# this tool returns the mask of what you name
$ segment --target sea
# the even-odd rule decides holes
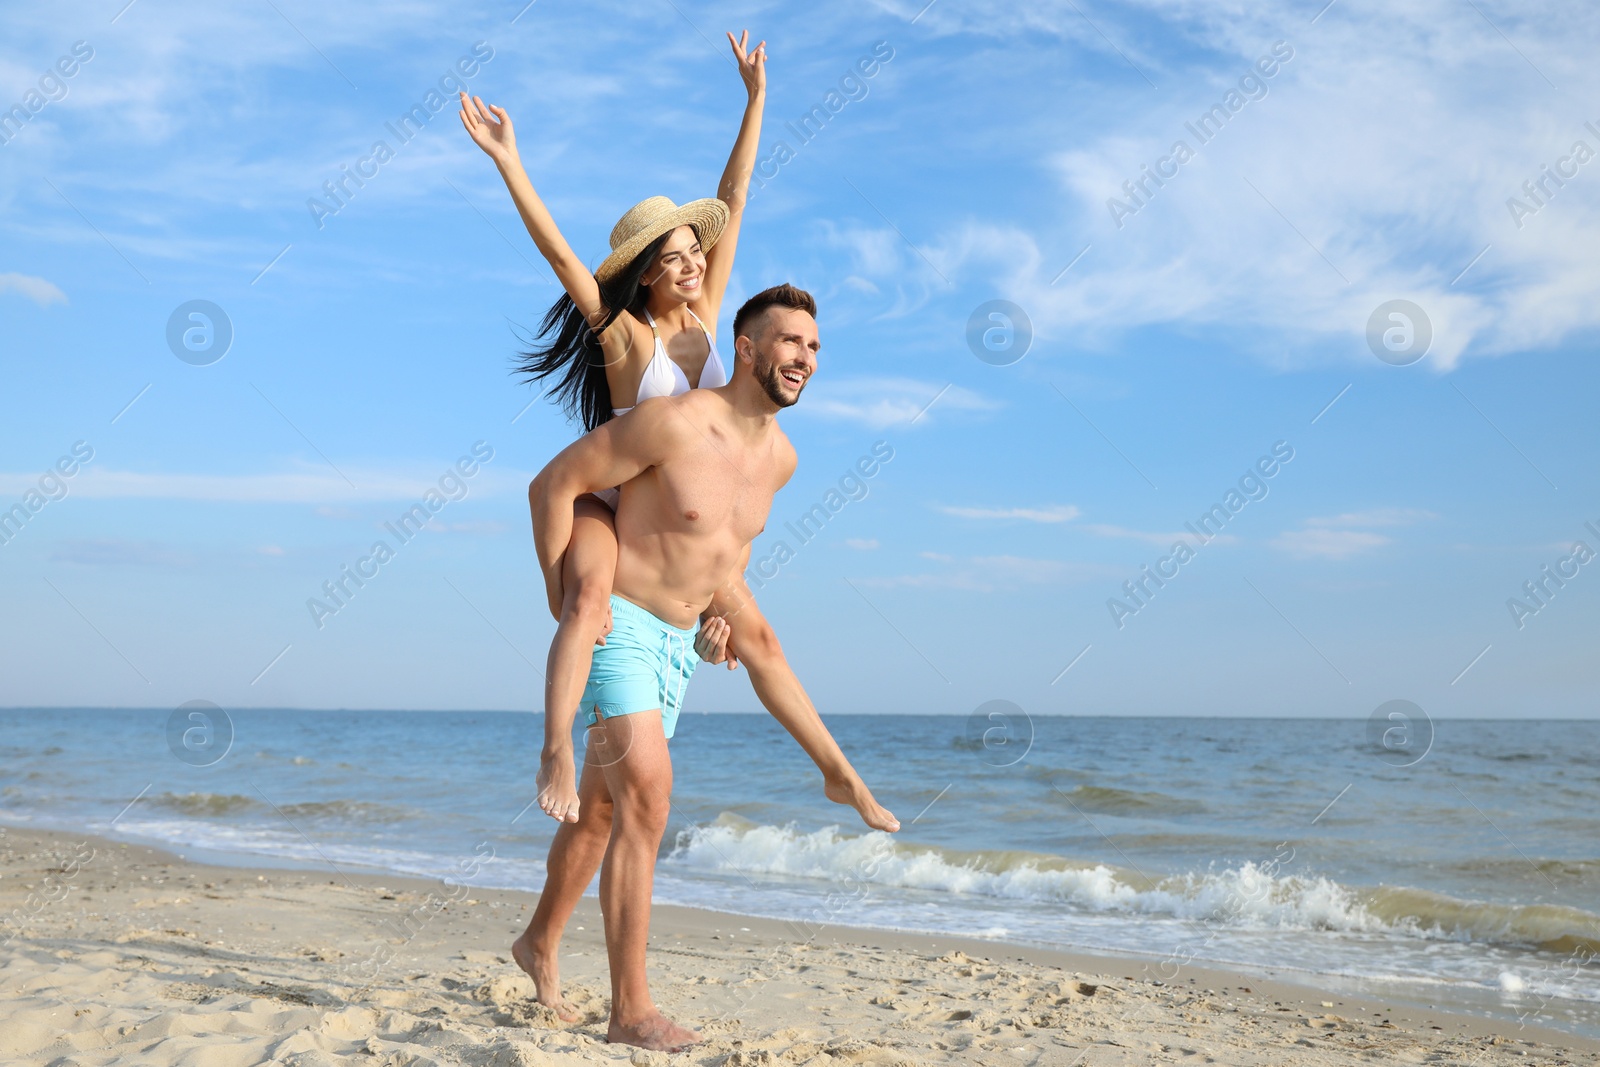
[[[827,723],[861,774],[903,823],[896,835],[875,832],[823,796],[819,773],[775,720],[758,714],[684,714],[671,745],[676,785],[655,883],[656,901],[798,922],[929,933],[1112,954],[1139,962],[1135,977],[1177,984],[1208,964],[1406,1003],[1491,1016],[1511,1030],[1532,1023],[1600,1037],[1600,721],[1408,720],[1406,744],[1393,745],[1389,727],[1364,720],[1032,717],[1002,707],[964,716],[893,714],[831,717]],[[402,874],[477,886],[539,891],[554,824],[533,804],[542,720],[529,713],[227,710],[200,703],[158,710],[0,709],[0,825],[79,831],[161,845],[200,862]]]

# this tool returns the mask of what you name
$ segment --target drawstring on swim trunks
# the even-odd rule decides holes
[[[669,678],[664,673],[661,682],[661,699],[663,714],[670,707],[677,709],[682,700],[689,676],[690,671],[687,661],[687,640],[682,634],[667,630],[663,634],[663,651],[669,664],[677,675],[677,687],[675,696],[669,704]],[[673,640],[677,642],[678,655],[674,661],[673,654]]]

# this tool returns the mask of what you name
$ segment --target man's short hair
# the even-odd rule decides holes
[[[815,319],[817,311],[815,299],[806,291],[786,283],[762,291],[749,298],[736,313],[733,323],[733,337],[754,336],[748,332],[750,327],[760,319],[769,308],[779,306],[805,311]]]

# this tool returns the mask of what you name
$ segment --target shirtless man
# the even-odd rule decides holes
[[[616,521],[619,552],[612,600],[613,628],[596,654],[581,708],[591,728],[578,790],[578,818],[560,823],[547,862],[547,881],[532,922],[513,946],[515,960],[536,982],[539,1000],[570,1022],[578,1017],[560,993],[557,958],[561,932],[597,867],[612,987],[608,1041],[675,1051],[701,1040],[698,1033],[666,1019],[653,1004],[647,984],[646,961],[654,867],[670,811],[672,769],[668,750],[689,675],[699,661],[695,644],[700,617],[709,612],[719,645],[729,640],[748,668],[760,699],[822,769],[828,799],[855,807],[868,826],[894,832],[900,825],[874,798],[824,727],[740,577],[754,538],[764,529],[773,497],[795,470],[796,452],[775,421],[776,412],[795,403],[817,365],[818,339],[813,298],[787,284],[756,294],[734,319],[736,364],[729,384],[646,401],[561,451],[529,485],[535,539],[551,605],[558,614],[562,603],[563,552],[570,541],[574,502],[580,495],[621,485]],[[549,734],[570,739],[570,727]]]

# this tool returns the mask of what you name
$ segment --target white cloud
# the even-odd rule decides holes
[[[1467,354],[1492,356],[1553,345],[1600,324],[1600,260],[1600,156],[1577,167],[1571,159],[1576,142],[1600,153],[1600,112],[1575,110],[1570,101],[1600,99],[1600,71],[1573,42],[1600,37],[1600,7],[1562,8],[1559,19],[1504,2],[1463,5],[1432,0],[1397,7],[1346,0],[1316,22],[1286,23],[1274,7],[1173,0],[1137,0],[1096,23],[1159,92],[1124,67],[1126,90],[1110,92],[1110,80],[1080,83],[1086,105],[1040,118],[1027,136],[1046,147],[1041,162],[1059,181],[1062,203],[1024,224],[961,221],[922,246],[944,275],[984,283],[1024,307],[1040,337],[1108,348],[1128,331],[1155,324],[1220,326],[1235,333],[1263,359],[1285,364],[1353,360],[1377,367],[1364,336],[1369,315],[1387,299],[1406,298],[1422,306],[1434,333],[1426,361],[1435,371],[1450,371]],[[975,39],[1053,34],[1123,64],[1069,6],[1034,12],[1019,22],[1013,5],[980,2],[932,7],[919,24],[932,32]],[[1220,99],[1280,39],[1295,55],[1204,145],[1186,127]],[[1197,152],[1118,225],[1106,204],[1180,141]],[[1507,202],[1565,156],[1568,173],[1560,188],[1548,181],[1536,214],[1515,219]],[[1060,271],[1086,245],[1091,248],[1064,281],[1052,285]]]
[[[193,567],[198,561],[193,553],[157,542],[129,540],[114,538],[68,540],[52,551],[51,561],[87,566],[128,567]]]
[[[53,303],[68,304],[66,294],[55,285],[44,278],[14,273],[0,274],[0,293],[11,291],[17,292],[33,301],[41,307],[47,308]]]
[[[867,551],[874,550],[880,547],[880,542],[875,539],[868,539],[848,538],[843,542],[849,548],[861,551]]]
[[[430,527],[446,532],[462,533],[479,536],[497,537],[505,533],[508,528],[506,523],[494,520],[445,523],[434,520],[430,523]]]
[[[796,409],[825,418],[855,422],[874,429],[896,426],[924,425],[952,411],[987,412],[999,408],[998,403],[962,387],[893,377],[863,377],[822,382],[807,386],[806,395]]]
[[[1117,576],[1120,572],[1107,565],[1002,555],[959,558],[923,551],[920,557],[946,565],[941,570],[922,573],[854,579],[859,585],[881,588],[938,588],[990,592],[998,588],[1011,589],[1028,588],[1042,583],[1057,584],[1098,581]]]
[[[1434,513],[1423,509],[1407,508],[1380,508],[1305,519],[1301,529],[1285,531],[1269,542],[1274,548],[1301,559],[1342,560],[1392,543],[1393,537],[1373,532],[1373,528],[1392,528],[1406,526],[1437,517]]]
[[[1058,505],[1041,508],[988,508],[939,505],[935,509],[945,514],[964,518],[988,520],[1021,520],[1042,523],[1061,523],[1071,521],[1081,513],[1077,507],[1069,505]]]
[[[1405,526],[1436,517],[1435,513],[1423,509],[1403,508],[1381,508],[1358,512],[1351,512],[1329,517],[1315,517],[1304,520],[1307,526],[1326,528],[1385,527]]]
[[[431,489],[438,491],[439,469],[399,472],[345,467],[350,482],[327,468],[308,468],[290,472],[242,475],[134,472],[90,465],[66,482],[69,496],[91,499],[143,499],[305,504],[368,502],[415,502]],[[529,475],[515,471],[484,468],[466,482],[469,498],[525,491]],[[0,492],[11,498],[38,487],[40,474],[0,473]],[[325,517],[346,517],[337,509],[323,507],[317,512]]]
[[[1167,533],[1137,530],[1110,524],[1081,524],[1079,528],[1097,536],[1116,539],[1127,539],[1140,541],[1160,549],[1169,549],[1176,541],[1188,542],[1193,540],[1193,535],[1186,532]],[[1223,542],[1233,540],[1232,535],[1220,534],[1212,537],[1211,542]]]
[[[1307,528],[1282,533],[1270,542],[1273,547],[1298,558],[1317,558],[1340,560],[1390,543],[1392,539],[1386,536],[1366,531],[1323,528]]]

